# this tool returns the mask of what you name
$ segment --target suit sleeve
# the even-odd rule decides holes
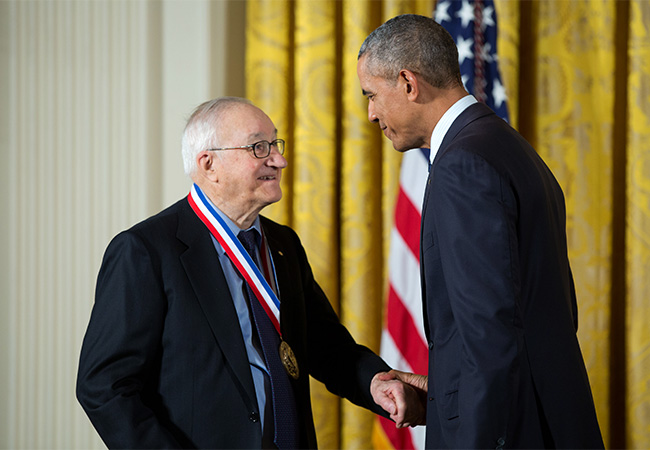
[[[431,199],[443,274],[455,326],[463,345],[458,386],[459,425],[457,446],[464,448],[483,448],[491,446],[495,436],[506,435],[508,416],[516,391],[516,378],[518,355],[523,344],[518,310],[518,260],[515,198],[511,187],[494,168],[478,155],[455,148],[437,161],[432,174]],[[437,299],[426,299],[433,303]]]
[[[155,271],[150,253],[141,240],[133,233],[125,232],[116,237],[107,248],[97,281],[95,302],[81,351],[77,382],[77,397],[101,437],[109,448],[178,448],[182,447],[154,410],[160,412],[154,395],[150,395],[155,378],[155,360],[160,351],[161,336],[166,308],[165,297]]]
[[[304,250],[297,236],[292,232],[295,240],[301,276],[301,282],[306,309],[308,362],[309,372],[314,378],[324,383],[329,391],[371,411],[386,416],[386,412],[374,402],[370,393],[370,383],[376,373],[390,370],[389,366],[378,356],[368,348],[357,343],[346,328],[341,323],[325,294],[314,278]]]

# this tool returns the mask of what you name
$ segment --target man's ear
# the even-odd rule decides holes
[[[198,154],[196,158],[197,170],[198,174],[211,180],[212,181],[217,181],[217,175],[216,166],[217,162],[214,153],[209,151],[203,151]]]
[[[411,71],[406,69],[402,69],[399,74],[398,82],[401,86],[406,94],[409,101],[415,101],[419,94],[419,83],[416,75]]]

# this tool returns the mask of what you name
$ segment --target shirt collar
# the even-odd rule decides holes
[[[466,109],[473,104],[478,102],[473,95],[467,95],[452,105],[443,115],[434,128],[431,138],[430,147],[430,163],[432,164],[443,140],[449,129],[458,116]]]

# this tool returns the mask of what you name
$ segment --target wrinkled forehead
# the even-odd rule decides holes
[[[243,141],[247,144],[262,140],[273,140],[277,135],[277,130],[270,118],[260,109],[252,105],[244,104],[239,104],[230,110],[222,123],[221,137],[225,140],[236,140]]]

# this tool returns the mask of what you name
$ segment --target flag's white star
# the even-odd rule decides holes
[[[469,23],[473,21],[475,17],[474,14],[474,5],[465,0],[463,0],[461,9],[456,13],[456,17],[461,18],[462,27],[464,28],[468,27]]]
[[[459,60],[459,64],[462,64],[466,58],[473,59],[473,50],[472,52],[473,39],[469,38],[470,39],[465,39],[459,35],[456,40],[457,44]]]
[[[448,10],[451,5],[450,1],[443,1],[438,3],[436,6],[435,15],[435,21],[440,24],[444,21],[451,21],[451,18],[448,12]]]
[[[484,8],[483,12],[482,23],[482,28],[484,31],[486,27],[491,26],[495,26],[495,23],[493,17],[494,13],[494,9],[493,5],[488,7]]]
[[[500,108],[501,106],[507,99],[505,88],[498,79],[495,79],[493,85],[492,94],[494,102],[496,108]]]

